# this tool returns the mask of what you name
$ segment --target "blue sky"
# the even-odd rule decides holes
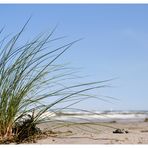
[[[17,32],[26,21],[31,14],[32,18],[25,33],[24,37],[29,39],[36,34],[53,28],[58,22],[59,26],[55,36],[66,35],[68,41],[70,41],[83,37],[83,40],[72,47],[72,49],[61,58],[61,62],[70,62],[73,67],[82,67],[81,75],[89,75],[89,77],[84,78],[83,81],[91,81],[102,80],[117,77],[117,79],[111,82],[113,88],[107,88],[97,93],[104,95],[111,96],[119,99],[119,101],[115,101],[111,104],[99,101],[95,102],[91,101],[80,103],[77,107],[98,110],[108,110],[112,109],[123,110],[144,110],[148,109],[148,94],[147,90],[148,80],[148,12],[148,5],[113,5],[115,4],[107,5],[96,4],[90,5],[75,5],[77,4],[69,5],[62,4],[56,5],[51,4],[41,5],[4,5],[0,4],[0,26],[6,26],[6,32],[14,33]]]

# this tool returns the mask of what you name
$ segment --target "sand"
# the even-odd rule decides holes
[[[121,123],[98,123],[105,126],[86,124],[66,125],[65,126],[53,129],[52,127],[60,125],[57,123],[48,123],[40,124],[39,127],[43,130],[51,130],[56,132],[58,133],[54,135],[54,134],[49,137],[43,139],[37,140],[37,144],[148,144],[148,122],[134,122],[128,123],[129,122],[125,122]],[[113,128],[118,128],[127,130],[130,132],[128,133],[120,134],[114,133],[112,132],[116,129]]]

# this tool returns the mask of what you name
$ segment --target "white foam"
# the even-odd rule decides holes
[[[63,114],[55,114],[57,113],[46,111],[48,112],[43,113],[40,117],[39,119],[47,119],[56,120],[73,121],[111,121],[113,120],[118,121],[131,120],[129,121],[144,120],[146,118],[148,118],[148,114],[147,112],[145,113],[125,112],[127,113],[123,112],[101,112],[97,113],[95,112],[94,114],[92,113],[74,112],[63,112]],[[31,111],[30,113],[27,113],[31,115],[32,115]],[[35,115],[37,115],[37,112],[35,112]]]
[[[92,121],[110,121],[114,120],[116,121],[121,120],[119,121],[125,120],[136,121],[134,120],[140,121],[138,120],[143,120],[148,117],[148,114],[138,113],[125,113],[127,114],[123,113],[110,113],[104,114],[106,113],[98,114],[82,114],[81,112],[80,116],[78,113],[74,115],[66,114],[68,115],[55,116],[54,119],[59,120],[75,121],[81,120],[82,121],[86,121],[84,120],[89,121],[89,120]]]

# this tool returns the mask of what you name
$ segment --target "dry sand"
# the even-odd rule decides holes
[[[125,122],[127,123],[100,123],[98,124],[109,126],[109,127],[106,127],[98,125],[82,124],[72,125],[61,127],[58,128],[53,130],[52,127],[58,125],[58,123],[45,123],[38,126],[43,130],[49,130],[58,131],[58,134],[52,136],[44,139],[38,140],[37,139],[37,144],[148,144],[148,122],[133,122],[129,123]],[[129,131],[129,133],[120,134],[116,134],[112,132],[116,129],[113,129],[116,128],[124,129]],[[112,128],[110,127],[114,127],[115,128]]]

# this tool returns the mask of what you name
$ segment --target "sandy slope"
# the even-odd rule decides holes
[[[125,134],[115,134],[113,133],[114,129],[109,127],[106,127],[98,125],[92,125],[88,124],[82,125],[81,124],[75,125],[66,126],[55,129],[52,131],[59,131],[59,132],[56,136],[45,138],[47,139],[42,139],[37,141],[38,144],[148,144],[148,122],[138,122],[136,123],[105,123],[106,126],[109,126],[117,128],[125,129],[129,131],[129,133]],[[45,123],[38,126],[43,130],[51,130],[52,127],[56,125],[58,125],[58,123]]]

